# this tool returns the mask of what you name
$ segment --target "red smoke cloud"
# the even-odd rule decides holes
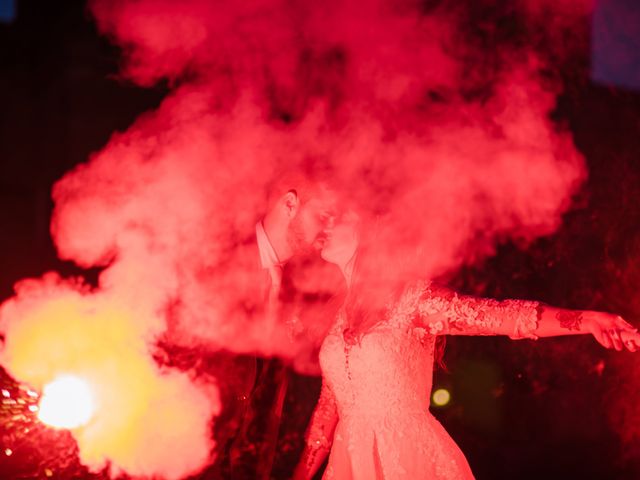
[[[390,220],[389,246],[425,252],[414,265],[422,276],[431,277],[493,252],[495,243],[512,237],[526,242],[555,230],[586,173],[582,157],[573,146],[570,134],[548,119],[558,93],[551,81],[542,82],[536,53],[521,47],[520,60],[485,74],[467,70],[473,63],[461,53],[473,51],[479,65],[490,52],[466,47],[451,9],[422,10],[418,2],[367,1],[321,2],[118,1],[94,0],[89,4],[101,31],[124,48],[123,76],[145,86],[167,78],[174,89],[156,111],[146,113],[125,132],[115,134],[102,150],[63,177],[55,186],[52,232],[60,257],[85,266],[104,266],[97,292],[80,294],[67,287],[48,289],[48,281],[18,295],[3,312],[2,325],[10,343],[15,325],[32,325],[21,305],[51,305],[67,294],[99,311],[105,297],[126,311],[123,322],[142,343],[138,351],[142,364],[155,339],[170,325],[175,343],[196,343],[237,352],[254,351],[285,356],[291,349],[261,336],[262,326],[233,311],[237,294],[242,294],[247,275],[241,245],[264,212],[268,185],[276,171],[313,164],[329,172],[350,198]],[[165,458],[145,458],[145,467],[128,461],[146,448],[152,425],[169,430],[175,426],[145,416],[128,419],[134,434],[127,459],[108,449],[94,454],[135,475],[168,471]],[[188,417],[183,423],[198,430],[218,408],[213,393],[206,408],[195,385],[192,400],[203,419],[197,429]],[[202,455],[186,456],[172,471],[175,478],[198,469],[209,460]],[[27,382],[35,380],[8,355],[2,357],[10,372]],[[147,364],[150,382],[171,386],[166,375]],[[201,453],[211,447],[197,430],[190,441]],[[82,456],[89,447],[80,442]],[[189,378],[175,374],[175,382]]]

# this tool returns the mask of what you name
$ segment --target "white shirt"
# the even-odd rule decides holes
[[[256,224],[256,236],[259,252],[261,264],[263,268],[268,272],[271,282],[267,295],[268,303],[268,317],[275,321],[276,312],[279,293],[282,282],[282,265],[278,258],[276,253],[268,237],[261,221]]]
[[[273,247],[268,237],[261,221],[256,224],[256,236],[262,268],[267,269],[277,266],[281,264]]]

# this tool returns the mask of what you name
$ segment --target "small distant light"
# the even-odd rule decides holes
[[[605,368],[605,364],[604,360],[599,360],[601,361],[597,362],[593,369],[593,370],[596,374],[600,376],[602,375]]]
[[[47,468],[46,468],[44,473],[45,473],[46,478],[47,477],[52,477],[53,475],[53,471],[51,469]]]
[[[38,393],[32,390],[27,390],[27,395],[33,398],[34,398],[38,397]]]
[[[450,402],[451,396],[448,390],[444,389],[438,389],[433,393],[432,398],[434,405],[439,406],[445,406]]]
[[[14,453],[13,452],[10,448],[6,448],[4,451],[4,452],[6,456],[10,456]]]
[[[6,398],[9,398],[11,396],[9,391],[5,389],[2,389],[1,392],[2,392],[2,396]]]
[[[38,410],[38,406],[36,405],[31,405],[28,407],[29,411],[33,412],[37,412]]]

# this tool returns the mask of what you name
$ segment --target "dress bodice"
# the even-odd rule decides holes
[[[327,337],[320,352],[320,360],[325,379],[335,395],[340,417],[345,418],[361,413],[370,417],[379,415],[383,416],[390,411],[424,411],[428,409],[432,378],[435,338],[423,329],[407,326],[395,326],[391,319],[387,319],[361,337],[359,341],[352,345],[344,340],[344,319],[339,318],[337,325]]]

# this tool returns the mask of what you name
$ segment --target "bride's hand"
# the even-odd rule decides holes
[[[604,312],[590,311],[585,311],[583,314],[588,329],[593,335],[598,342],[606,348],[614,348],[618,351],[625,349],[634,352],[640,349],[640,333],[620,316]]]

